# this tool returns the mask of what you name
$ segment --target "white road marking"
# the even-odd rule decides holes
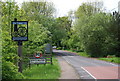
[[[70,64],[69,61],[66,60],[68,64]]]
[[[81,67],[83,70],[84,70],[91,76],[96,80],[94,81],[98,81],[97,80],[92,74],[88,72],[85,68]]]
[[[109,63],[114,66],[119,66],[117,64]]]

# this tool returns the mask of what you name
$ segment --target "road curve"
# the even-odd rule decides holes
[[[120,81],[120,74],[119,76],[120,70],[120,65],[118,68],[118,65],[113,63],[103,61],[90,58],[83,57],[76,54],[77,53],[66,52],[68,51],[57,50],[53,50],[54,53],[58,56],[60,56],[64,59],[70,64],[71,64],[78,73],[81,79],[92,79],[90,80],[94,79],[96,81],[100,81],[97,79],[104,79],[106,81],[108,78],[109,80],[107,81]]]

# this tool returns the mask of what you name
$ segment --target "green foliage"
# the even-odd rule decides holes
[[[16,54],[12,53],[8,53],[4,55],[3,54],[3,59],[7,61],[9,61],[15,64],[17,64],[17,61],[19,58]]]
[[[16,66],[18,58],[17,54],[16,56],[17,51],[16,47],[17,49],[17,47],[15,42],[11,41],[10,30],[11,32],[10,28],[11,30],[10,25],[10,23],[14,16],[15,17],[17,16],[15,15],[17,12],[18,6],[16,6],[14,2],[10,3],[12,2],[4,2],[6,3],[0,2],[1,6],[1,10],[2,14],[1,12],[0,14],[2,21],[0,24],[0,27],[2,27],[2,41],[1,39],[2,43],[2,78],[5,79],[15,79],[19,77],[20,78],[24,78],[22,74],[18,72],[18,68]]]
[[[116,63],[120,64],[120,58],[118,57],[113,57],[111,58],[100,58],[98,59],[110,62]]]
[[[119,49],[120,43],[120,34],[118,33],[120,30],[119,26],[120,28],[120,17],[119,19],[120,14],[119,14],[116,12],[114,12],[114,15],[112,17],[110,21],[111,21],[109,27],[105,30],[107,30],[109,36],[107,38],[108,40],[107,41],[108,45],[107,43],[108,47],[107,49],[108,51],[109,49],[108,54],[112,54],[110,55],[114,54],[119,57],[120,57],[120,50],[119,52],[120,47]]]
[[[84,16],[89,16],[93,15],[95,7],[94,8],[91,4],[87,3],[83,3],[82,6],[79,7],[75,13],[75,16],[79,18],[83,17]]]
[[[70,39],[64,42],[69,48],[82,50],[86,52],[88,54],[93,57],[100,57],[107,56],[109,54],[116,54],[114,55],[119,56],[120,52],[118,51],[117,51],[119,47],[119,34],[114,32],[118,32],[119,30],[118,25],[119,27],[119,20],[118,16],[120,15],[111,16],[113,15],[106,13],[108,14],[101,12],[103,11],[98,11],[101,9],[99,9],[96,11],[97,6],[96,8],[91,5],[87,4],[83,4],[83,5],[79,7],[77,11],[75,13],[76,21],[75,19],[74,26],[72,28]]]
[[[56,22],[54,23],[56,23],[54,28],[55,28],[53,32],[52,31],[53,36],[52,39],[53,39],[56,46],[61,47],[65,45],[64,42],[69,39],[69,34],[71,27],[71,23],[72,23],[70,19],[66,16],[67,17],[60,17],[55,19]]]
[[[95,57],[103,56],[104,52],[105,48],[104,50],[104,43],[105,45],[104,41],[107,39],[105,39],[106,33],[104,33],[105,31],[105,29],[107,25],[109,22],[107,22],[109,18],[107,18],[109,17],[101,13],[97,14],[96,14],[92,16],[91,16],[90,20],[87,24],[87,26],[83,27],[84,28],[80,30],[84,31],[80,33],[86,33],[80,37],[82,37],[82,41],[84,46],[85,51],[92,56]]]
[[[29,20],[35,20],[36,22],[36,20],[40,21],[40,17],[42,16],[46,16],[49,17],[53,16],[53,13],[55,10],[53,6],[53,3],[44,1],[41,1],[37,2],[24,2],[22,5],[22,9],[26,12],[26,16],[27,16]]]
[[[50,32],[46,29],[48,28],[43,27],[42,24],[37,23],[37,21],[33,21],[29,22],[29,41],[24,43],[24,48],[25,46],[24,50],[28,50],[24,53],[27,54],[32,54],[36,52],[36,51],[43,50],[44,46],[44,44],[50,41],[50,37],[49,36]]]
[[[5,79],[19,79],[17,78],[23,79],[24,77],[21,73],[17,72],[18,70],[18,68],[11,62],[3,60],[2,63],[2,78]]]
[[[62,50],[62,47],[58,47],[57,50]]]
[[[58,64],[58,62],[54,57],[53,59],[53,65],[48,64],[46,65],[37,65],[39,66],[35,65],[31,65],[31,66],[30,70],[28,67],[27,69],[23,71],[23,75],[27,78],[25,79],[58,79],[60,76],[60,68]]]
[[[114,55],[107,55],[107,58],[114,58],[116,56]]]
[[[20,59],[17,54],[17,42],[11,40],[11,21],[13,21],[15,17],[16,18],[20,21],[29,21],[29,41],[23,43],[23,57],[26,57],[26,55],[35,53],[37,51],[43,50],[45,44],[51,41],[51,37],[50,35],[51,33],[48,28],[51,27],[54,22],[51,21],[55,20],[52,18],[53,11],[54,13],[54,7],[53,9],[52,3],[44,2],[30,2],[23,3],[22,7],[20,9],[19,6],[14,2],[0,2],[0,8],[1,6],[0,12],[3,12],[1,13],[0,14],[2,22],[0,23],[0,27],[2,27],[2,51],[3,59],[2,57],[3,65],[2,63],[3,70],[2,68],[3,73],[2,75],[3,79],[21,79],[25,77],[20,73],[19,74],[17,66],[18,60],[19,59]],[[44,12],[40,12],[39,9],[43,9],[40,11],[44,10]],[[49,24],[47,24],[49,21],[50,19],[51,23]],[[27,59],[26,58],[22,58],[23,61]],[[28,5],[31,8],[27,8]],[[33,13],[35,14],[31,14],[31,12]],[[1,30],[0,28],[0,32],[1,34]]]
[[[78,55],[86,57],[90,57],[90,55],[84,52],[78,52]]]

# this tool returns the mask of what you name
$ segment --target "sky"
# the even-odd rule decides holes
[[[56,15],[57,17],[66,16],[70,10],[75,11],[83,2],[90,1],[97,1],[95,0],[46,0],[49,1],[53,2],[56,9]],[[104,2],[104,6],[106,10],[110,12],[117,11],[118,11],[118,3],[120,0],[102,0]],[[16,1],[19,5],[20,4],[24,1],[31,1],[29,0],[15,0],[15,3]],[[35,0],[30,0],[33,1],[37,1]],[[96,0],[99,1],[100,1],[100,0]],[[40,0],[36,0],[38,1]]]

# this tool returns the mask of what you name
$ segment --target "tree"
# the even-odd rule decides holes
[[[24,50],[25,50],[27,51],[23,54],[29,55],[27,54],[33,54],[37,51],[41,51],[39,50],[44,51],[43,46],[44,48],[44,44],[51,42],[49,41],[51,40],[49,34],[51,33],[44,27],[43,26],[43,25],[38,23],[37,21],[33,21],[29,22],[29,41],[25,42],[24,45]]]
[[[71,19],[70,21],[68,17],[58,17],[60,18],[56,18],[55,22],[56,24],[54,26],[54,31],[52,32],[53,38],[53,40],[56,46],[57,44],[58,47],[62,47],[62,41],[67,39],[68,38],[69,38],[68,32],[69,34],[71,27]]]
[[[119,13],[115,11],[115,13],[114,11],[112,16],[111,14],[111,17],[109,25],[106,29],[107,33],[108,31],[107,44],[108,45],[107,50],[108,54],[114,55],[113,54],[117,56],[120,56],[120,50],[119,52],[120,46],[119,48],[120,44],[120,32],[119,34],[120,30],[120,27],[119,29],[120,25],[120,17],[119,19],[120,15]]]
[[[17,77],[22,78],[24,78],[24,76],[20,73],[17,71],[17,67],[16,65],[18,58],[17,53],[16,55],[17,50],[16,47],[17,49],[16,43],[12,41],[11,40],[11,31],[10,33],[11,25],[10,27],[11,21],[12,21],[14,17],[18,17],[15,15],[18,11],[19,13],[18,6],[14,3],[16,2],[0,2],[0,7],[1,7],[0,11],[3,13],[0,13],[2,23],[1,21],[0,23],[0,27],[2,27],[1,30],[2,28],[1,32],[2,30],[2,40],[1,38],[2,44],[2,68],[3,66],[2,73],[3,76],[1,77],[4,79],[16,79]]]
[[[83,49],[84,49],[84,51],[91,55],[93,57],[107,56],[106,55],[106,47],[104,47],[105,45],[106,38],[107,34],[106,29],[110,22],[109,19],[111,19],[111,15],[110,17],[109,14],[106,14],[101,11],[101,12],[99,11],[95,13],[92,13],[95,11],[93,11],[95,7],[90,5],[86,4],[83,4],[83,5],[79,7],[79,8],[75,14],[77,18],[74,24],[75,24],[74,28],[73,28],[77,35],[80,40],[78,41],[81,43],[78,43],[82,45],[78,46]],[[89,6],[90,6],[92,7],[90,7],[91,9],[89,10]]]
[[[41,1],[37,2],[25,2],[22,4],[22,8],[26,13],[26,17],[27,15],[28,19],[32,20],[30,19],[37,20],[39,21],[38,17],[41,18],[38,16],[43,16],[52,17],[55,10],[53,6],[53,3]]]
[[[39,1],[41,2],[25,2],[22,4],[22,8],[21,8],[25,13],[26,14],[25,17],[27,17],[27,18],[30,22],[32,20],[33,22],[33,20],[38,22],[38,24],[41,24],[51,32],[53,32],[55,24],[56,24],[55,21],[54,17],[53,19],[53,14],[55,11],[55,7],[54,9],[53,3],[44,1]]]

